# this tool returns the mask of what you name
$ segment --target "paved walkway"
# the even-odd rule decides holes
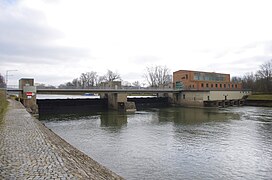
[[[49,130],[40,122],[29,114],[19,102],[10,100],[9,108],[3,121],[0,120],[0,179],[122,179],[122,178],[99,164],[69,144]]]

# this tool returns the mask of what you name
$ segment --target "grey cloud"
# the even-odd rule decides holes
[[[253,42],[241,47],[237,48],[230,48],[218,50],[213,50],[211,49],[207,50],[207,49],[202,51],[203,53],[207,53],[212,54],[212,57],[216,59],[224,58],[225,57],[231,54],[241,54],[245,53],[249,51],[253,51],[255,49],[262,46],[264,53],[272,53],[272,41],[259,41],[257,42]]]
[[[33,24],[36,22],[26,22],[18,21],[18,19],[9,19],[9,21],[4,20],[0,20],[0,41],[5,42],[9,42],[21,44],[26,44],[26,43],[30,44],[30,43],[34,44],[43,43],[50,43],[50,42],[62,37],[63,36],[61,33],[54,29],[50,28],[45,25]]]
[[[229,73],[232,75],[243,75],[246,73],[252,72],[256,72],[259,68],[259,66],[268,60],[272,58],[272,55],[267,55],[261,56],[257,55],[255,56],[239,59],[233,59],[232,63],[228,63],[220,62],[211,64],[206,67],[203,68],[205,69],[209,69],[214,70],[213,67],[216,69],[216,72],[225,73]]]
[[[39,44],[41,45],[25,44],[24,45],[13,43],[6,43],[0,42],[0,56],[5,58],[0,59],[0,62],[8,58],[9,62],[26,62],[33,61],[35,64],[35,61],[40,60],[45,63],[49,62],[56,62],[66,60],[64,61],[74,60],[81,57],[88,56],[88,49],[70,47],[66,47],[51,45],[45,45]]]
[[[0,7],[0,58],[1,56],[0,63],[5,63],[3,62],[9,60],[9,63],[21,63],[25,62],[40,63],[55,63],[59,61],[74,61],[79,58],[83,58],[89,56],[89,49],[83,48],[79,48],[62,46],[54,44],[56,40],[63,37],[63,34],[55,29],[49,27],[46,23],[45,17],[39,12],[35,11],[25,8],[14,8],[19,11],[14,12],[8,11],[6,7]]]

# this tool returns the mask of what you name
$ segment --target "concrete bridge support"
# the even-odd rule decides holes
[[[127,93],[109,93],[107,94],[108,102],[108,108],[110,109],[122,111],[136,111],[136,106],[134,102],[128,102],[127,99]]]

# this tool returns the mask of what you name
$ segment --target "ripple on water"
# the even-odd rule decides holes
[[[172,108],[157,109],[149,111],[138,111],[134,114],[121,114],[109,112],[105,112],[100,114],[82,118],[65,120],[63,121],[45,122],[47,126],[66,140],[99,162],[128,179],[268,179],[272,177],[272,112],[271,108],[250,107],[237,107],[239,108],[208,109]]]

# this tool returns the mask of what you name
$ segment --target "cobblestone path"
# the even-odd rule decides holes
[[[66,142],[47,128],[39,121],[31,116],[19,102],[10,100],[9,108],[4,118],[0,123],[0,179],[122,179],[122,178],[99,164],[95,161]]]

